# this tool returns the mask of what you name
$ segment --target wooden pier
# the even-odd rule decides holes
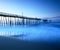
[[[6,24],[13,25],[26,25],[35,24],[39,24],[41,20],[40,18],[34,18],[22,16],[16,15],[5,13],[0,13],[0,26],[1,24],[4,25],[8,25]]]

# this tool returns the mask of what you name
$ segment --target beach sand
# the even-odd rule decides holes
[[[0,50],[59,50],[60,48],[60,47],[59,43],[47,42],[42,41],[38,42],[26,41],[13,38],[8,37],[0,36]]]

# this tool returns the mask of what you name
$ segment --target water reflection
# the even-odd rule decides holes
[[[37,39],[38,41],[41,40],[48,41],[52,41],[60,38],[60,28],[55,27],[51,24],[44,24],[46,25],[42,24],[44,25],[34,26],[13,26],[15,27],[11,26],[12,27],[8,26],[4,27],[0,26],[0,36],[3,36],[14,37],[18,39],[27,40],[31,40],[29,41],[34,40],[36,41]]]

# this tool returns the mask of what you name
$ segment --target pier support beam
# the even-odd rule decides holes
[[[24,19],[22,19],[22,23],[24,26]]]

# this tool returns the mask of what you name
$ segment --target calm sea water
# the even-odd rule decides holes
[[[39,40],[48,41],[57,41],[55,40],[60,39],[60,23],[52,24],[54,23],[50,24],[42,24],[35,26],[34,25],[32,26],[33,25],[29,26],[24,25],[14,26],[0,26],[0,36],[6,36],[15,38],[24,40],[33,41],[33,40],[36,41],[41,41]]]

